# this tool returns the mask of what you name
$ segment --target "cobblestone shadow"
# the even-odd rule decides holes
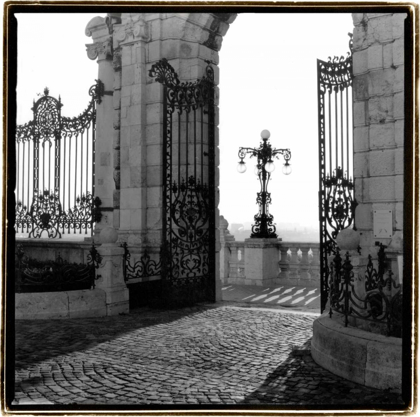
[[[342,408],[355,409],[378,408],[393,409],[404,404],[399,392],[395,391],[373,389],[343,379],[318,366],[313,360],[310,353],[310,338],[304,345],[291,352],[286,360],[273,371],[269,373],[261,386],[244,399],[243,404],[281,404],[291,406],[304,406],[317,409],[330,408]]]
[[[35,364],[62,355],[67,355],[73,352],[89,350],[102,343],[108,343],[128,333],[142,330],[159,325],[166,325],[186,317],[193,316],[202,312],[216,307],[209,305],[201,305],[188,308],[165,310],[141,308],[130,311],[130,314],[124,314],[110,317],[66,319],[56,320],[16,320],[15,326],[16,342],[15,362],[18,364],[23,363]]]

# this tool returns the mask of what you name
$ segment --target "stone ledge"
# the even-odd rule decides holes
[[[402,339],[387,337],[350,327],[345,327],[335,318],[330,319],[327,312],[324,315],[314,321],[311,348],[312,357],[316,363],[334,374],[354,382],[370,387],[381,389],[401,389],[402,375]]]
[[[17,293],[15,301],[15,319],[59,319],[89,317],[101,317],[107,315],[106,298],[106,292],[97,288],[93,290],[85,290],[57,292],[29,293]]]

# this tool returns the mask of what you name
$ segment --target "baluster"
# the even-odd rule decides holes
[[[300,249],[302,254],[302,255],[300,263],[300,275],[301,279],[306,280],[310,280],[311,276],[309,272],[309,267],[310,267],[308,254],[309,250],[309,246],[307,245],[301,245]]]
[[[293,245],[290,249],[291,253],[291,257],[289,265],[289,278],[292,279],[299,279],[299,268],[298,251],[298,247],[293,247]]]
[[[280,254],[279,269],[280,269],[279,273],[279,277],[282,279],[288,279],[289,277],[289,269],[288,250],[288,246],[280,246]]]

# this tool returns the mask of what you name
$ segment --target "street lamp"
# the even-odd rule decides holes
[[[251,238],[277,238],[276,228],[273,222],[273,215],[269,214],[269,205],[271,202],[271,194],[267,192],[267,188],[270,177],[275,168],[273,160],[275,158],[279,159],[279,155],[283,155],[285,162],[283,168],[283,173],[288,176],[291,172],[291,166],[290,162],[291,157],[291,153],[290,149],[272,149],[271,144],[267,142],[271,133],[267,130],[263,130],[261,133],[262,142],[259,148],[248,148],[240,147],[238,154],[240,160],[237,167],[238,173],[244,173],[246,170],[246,165],[244,161],[245,156],[249,153],[251,158],[256,156],[257,160],[257,164],[254,171],[260,180],[261,190],[257,195],[257,203],[259,206],[259,213],[254,216],[255,223],[252,228]]]

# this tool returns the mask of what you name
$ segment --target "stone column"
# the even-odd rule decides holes
[[[160,148],[155,149],[147,145],[146,136],[146,102],[147,98],[146,83],[146,62],[145,45],[149,38],[147,26],[144,21],[142,13],[122,13],[120,22],[113,25],[113,45],[115,52],[118,56],[115,61],[115,68],[120,78],[118,95],[120,108],[115,110],[115,117],[118,121],[118,126],[120,164],[118,168],[120,223],[120,240],[126,241],[130,247],[147,245],[156,248],[160,246],[161,212],[161,176],[159,171],[153,170],[155,162],[161,159]],[[152,235],[147,243],[146,238],[149,229],[151,235],[156,231],[158,236],[156,240]],[[114,103],[119,104],[117,98]]]
[[[264,239],[250,238],[245,240],[245,271],[246,283],[250,285],[269,286],[273,285],[278,276],[279,268],[278,262],[279,258],[279,249],[281,239]]]
[[[129,291],[125,283],[123,275],[123,257],[124,249],[115,243],[118,238],[118,234],[116,230],[110,227],[106,227],[100,232],[99,239],[102,245],[98,248],[98,252],[102,259],[99,267],[97,273],[100,277],[96,284],[97,288],[104,290],[106,294],[106,306],[107,316],[115,315],[129,312]]]
[[[354,139],[354,173],[356,198],[359,204],[356,210],[356,226],[361,235],[362,255],[366,258],[370,252],[375,252],[374,241],[389,245],[389,239],[375,237],[373,229],[373,214],[375,210],[392,210],[393,220],[393,231],[403,230],[404,170],[404,27],[405,13],[354,13],[353,61]]]
[[[94,44],[86,44],[88,57],[93,60],[97,58],[98,66],[98,78],[104,85],[105,94],[101,99],[101,103],[96,106],[96,131],[95,154],[95,196],[99,197],[101,202],[102,221],[96,224],[95,236],[99,234],[101,229],[107,226],[114,226],[113,213],[113,195],[115,187],[113,178],[114,170],[113,133],[113,116],[114,116],[112,95],[114,80],[114,71],[112,65],[112,38],[109,34],[108,28],[104,18],[99,17],[95,17],[88,24],[85,31],[86,35],[93,38]]]

